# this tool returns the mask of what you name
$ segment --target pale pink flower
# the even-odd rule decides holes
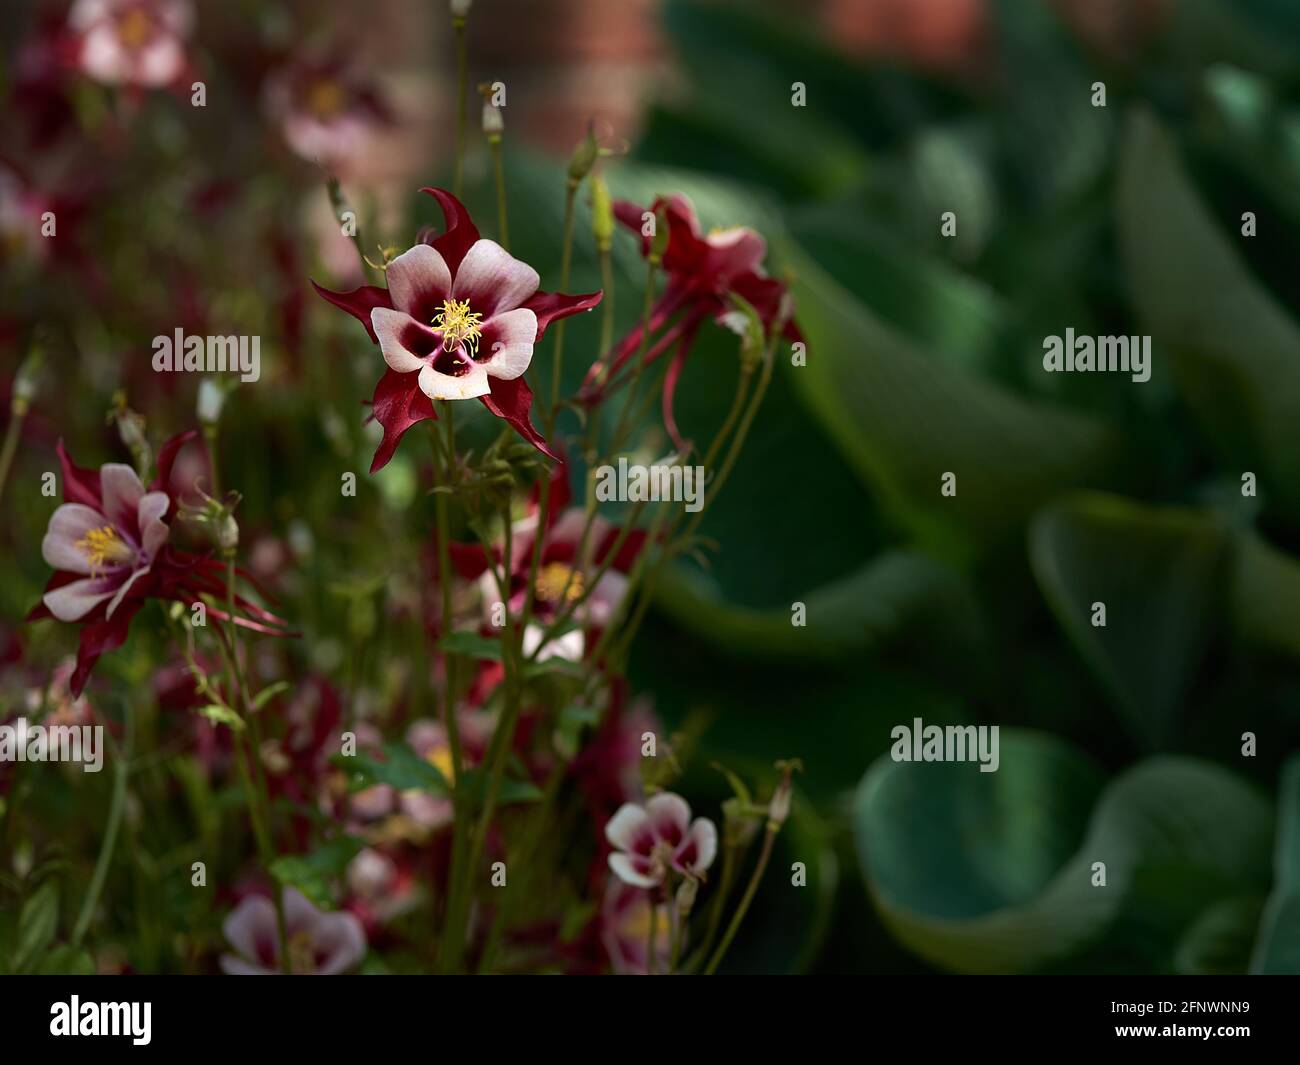
[[[690,807],[680,795],[665,792],[653,796],[643,806],[632,803],[624,803],[605,826],[605,837],[615,849],[608,859],[611,870],[626,883],[640,887],[652,887],[662,884],[670,869],[682,875],[700,880],[715,859],[717,847],[717,830],[712,821],[701,817],[692,821]]]
[[[294,974],[317,975],[339,974],[355,966],[365,955],[367,943],[361,922],[350,912],[321,912],[297,890],[288,887],[283,895],[290,967]],[[276,917],[272,901],[264,895],[246,897],[224,922],[223,932],[236,953],[221,955],[221,969],[229,975],[268,975],[282,972]]]
[[[601,939],[616,973],[628,975],[644,975],[648,973],[648,945],[652,911],[651,893],[644,889],[631,886],[616,877],[610,877],[601,907]],[[670,955],[672,911],[668,905],[661,903],[655,907],[657,972],[665,970]]]
[[[77,38],[77,63],[86,74],[100,82],[152,88],[165,86],[179,79],[186,66],[185,40],[193,21],[193,6],[186,0],[77,0],[69,13],[69,25]]]

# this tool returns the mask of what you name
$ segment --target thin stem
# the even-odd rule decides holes
[[[27,410],[27,401],[15,398],[12,404],[12,416],[6,431],[3,447],[0,451],[0,497],[3,497],[3,493],[16,452],[22,426]]]
[[[503,164],[502,138],[498,133],[488,136],[493,162],[497,203],[499,244],[505,249],[509,249],[507,206]]]
[[[73,931],[72,946],[79,947],[88,929],[100,896],[112,858],[123,815],[133,742],[133,717],[130,706],[126,705],[124,709],[124,742],[117,759],[113,787],[104,838],[88,890]]]
[[[463,181],[463,164],[466,141],[466,111],[468,80],[468,67],[466,33],[466,19],[462,16],[453,16],[452,21],[455,38],[457,61],[457,106],[456,139],[453,190],[458,198],[462,195]]]
[[[658,923],[658,907],[655,895],[655,889],[651,888],[649,892],[650,919],[647,940],[647,975],[655,975],[658,966],[657,953]]]
[[[574,207],[578,183],[570,179],[567,183],[564,215],[560,287],[560,292],[566,292],[569,286],[573,241]],[[566,320],[562,319],[554,326],[556,335],[548,429],[553,429],[557,418],[562,373],[563,349]]]
[[[779,826],[769,821],[765,834],[762,850],[753,874],[722,940],[704,972],[704,975],[713,975],[732,942],[751,904],[772,853]]]

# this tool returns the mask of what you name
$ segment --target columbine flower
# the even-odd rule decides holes
[[[632,887],[616,877],[610,877],[602,904],[600,919],[601,939],[616,973],[627,975],[645,975],[649,972],[647,944],[649,939],[652,910],[651,894],[643,889]],[[656,945],[657,969],[663,971],[668,960],[671,944],[672,914],[668,905],[658,903],[656,919]]]
[[[288,887],[283,895],[290,968],[295,975],[335,975],[350,969],[364,957],[368,944],[360,921],[348,912],[329,913],[320,911],[297,890]],[[268,897],[258,895],[246,897],[224,922],[223,930],[227,940],[237,953],[221,955],[221,969],[228,975],[269,975],[283,972],[274,905]]]
[[[346,294],[315,287],[324,298],[362,321],[373,342],[379,344],[388,369],[374,392],[373,415],[385,432],[371,465],[372,474],[389,462],[401,436],[416,422],[435,417],[431,400],[477,399],[547,455],[556,457],[530,422],[532,394],[522,375],[531,363],[534,346],[550,322],[596,306],[603,293],[572,296],[540,292],[538,273],[490,240],[481,239],[465,207],[446,190],[426,188],[441,204],[446,222],[446,232],[435,238],[428,237],[387,264],[387,289],[367,285]]]
[[[643,806],[627,802],[620,807],[605,827],[606,838],[615,849],[608,859],[611,870],[624,882],[637,887],[653,887],[662,884],[670,869],[682,875],[700,879],[714,861],[717,848],[717,830],[713,822],[705,818],[696,818],[692,823],[690,807],[684,799],[673,793],[664,792],[651,797]]]
[[[752,304],[766,329],[783,320],[783,335],[795,342],[802,336],[788,313],[788,296],[785,284],[767,275],[761,266],[767,250],[763,237],[749,227],[731,227],[703,235],[693,206],[686,196],[678,194],[656,199],[648,209],[624,200],[615,202],[614,212],[619,221],[640,234],[642,254],[649,257],[654,241],[641,233],[643,214],[648,210],[668,231],[661,264],[668,278],[664,292],[652,309],[648,324],[651,334],[668,327],[644,355],[643,365],[649,364],[676,345],[676,351],[664,380],[662,400],[665,425],[677,448],[685,448],[673,415],[673,396],[684,362],[701,324],[710,318],[727,328],[736,329],[735,308],[727,297],[732,292]],[[596,403],[608,392],[615,377],[642,346],[642,330],[640,324],[623,339],[611,355],[596,362],[589,372],[580,397],[588,404]]]
[[[330,55],[295,61],[269,79],[265,93],[266,110],[280,128],[287,143],[296,154],[309,161],[318,163],[336,174],[344,171],[363,154],[379,127],[391,122],[391,115],[374,87],[351,72],[341,57]]]
[[[69,13],[69,27],[77,36],[77,64],[88,75],[102,82],[152,88],[168,85],[179,78],[186,66],[185,39],[193,21],[193,9],[188,0],[77,0]]]
[[[227,571],[221,561],[166,547],[177,502],[168,485],[179,450],[197,435],[191,431],[168,440],[159,452],[157,477],[147,491],[132,467],[112,462],[95,471],[75,466],[59,441],[57,451],[62,468],[64,502],[51,517],[42,545],[43,559],[55,569],[38,606],[29,613],[27,621],[49,618],[82,625],[77,664],[70,686],[74,697],[80,694],[98,657],[124,643],[131,620],[147,598],[175,599],[190,605],[204,592],[225,600]],[[237,594],[236,605],[261,620],[234,619],[237,624],[272,634],[280,620]],[[210,615],[225,620],[229,615],[210,607]]]

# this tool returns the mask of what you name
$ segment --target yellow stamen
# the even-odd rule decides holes
[[[139,8],[132,8],[124,13],[118,20],[117,29],[119,40],[126,48],[135,49],[142,47],[153,36],[154,24],[152,17],[145,11]]]
[[[435,315],[431,323],[433,327],[443,332],[443,349],[448,352],[453,352],[463,344],[469,351],[472,357],[476,357],[481,333],[482,314],[470,311],[469,301],[459,301],[448,299],[443,301],[442,310]]]
[[[554,601],[564,597],[567,602],[574,602],[582,596],[584,588],[584,579],[582,573],[565,564],[556,562],[548,564],[541,569],[536,580],[535,590],[538,597],[547,601]]]
[[[343,110],[345,99],[344,90],[336,80],[322,77],[314,82],[307,93],[307,104],[310,111],[321,119],[330,119]]]
[[[90,563],[93,575],[112,564],[130,561],[133,556],[133,551],[119,536],[116,530],[109,524],[87,532],[83,538],[75,542],[74,546],[80,550]]]

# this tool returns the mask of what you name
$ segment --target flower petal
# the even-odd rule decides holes
[[[417,244],[389,262],[385,275],[392,304],[398,310],[406,312],[422,324],[430,323],[451,291],[452,283],[450,270],[442,255],[434,248],[425,244]]]
[[[541,452],[558,461],[560,457],[547,444],[532,424],[530,414],[533,395],[524,376],[512,379],[490,378],[491,394],[480,397],[483,404],[492,414],[505,420],[522,436]]]
[[[372,415],[383,427],[384,435],[372,461],[370,472],[375,473],[389,462],[403,434],[413,425],[420,421],[436,417],[432,404],[419,388],[417,376],[388,370],[377,385],[372,402]]]
[[[58,507],[52,515],[42,542],[42,555],[46,563],[55,569],[79,574],[90,575],[92,571],[89,561],[76,543],[92,530],[103,527],[106,523],[105,517],[95,508],[79,503],[65,503]]]
[[[540,281],[537,271],[527,264],[514,258],[497,243],[487,239],[480,239],[468,250],[456,273],[452,287],[452,294],[455,299],[469,302],[472,311],[482,314],[485,320],[497,314],[517,308],[537,292]]]
[[[134,469],[126,464],[108,463],[101,467],[102,510],[108,521],[120,531],[130,534],[136,532],[136,519],[139,503],[144,494],[144,487]]]
[[[166,492],[149,492],[142,497],[137,508],[137,520],[144,557],[151,563],[158,551],[167,540],[170,532],[169,527],[163,520],[171,504],[170,498]]]
[[[372,342],[379,343],[371,324],[371,312],[376,308],[392,308],[391,298],[387,289],[366,285],[345,293],[334,292],[323,288],[312,280],[313,287],[324,299],[357,318],[365,327]]]
[[[682,797],[673,793],[663,792],[652,796],[646,803],[646,811],[657,838],[675,847],[684,839],[690,820],[690,807]]]
[[[108,604],[105,614],[106,619],[112,618],[115,612],[129,591],[139,580],[150,572],[150,567],[144,567],[134,571],[122,584]]]
[[[425,327],[404,311],[376,307],[371,313],[371,325],[380,345],[383,358],[392,371],[403,374],[416,372],[425,366],[425,357],[441,346],[441,340],[436,332]]]
[[[60,438],[56,446],[56,450],[62,469],[63,500],[68,503],[82,503],[101,511],[100,471],[78,467],[69,457]]]
[[[322,975],[335,975],[352,967],[362,960],[366,953],[367,943],[363,928],[359,920],[350,912],[318,914],[313,942],[315,953],[325,955],[317,965],[316,973]]]
[[[673,865],[680,872],[702,873],[710,867],[716,857],[717,847],[717,828],[711,820],[702,817],[696,819],[691,825],[688,833],[674,854]]]
[[[431,399],[442,399],[453,400],[479,398],[488,394],[490,390],[487,368],[469,361],[469,368],[466,372],[453,375],[441,372],[428,364],[421,369],[418,380],[420,390]],[[446,360],[440,360],[441,364],[446,365]],[[454,365],[466,365],[462,362]]]
[[[125,578],[125,574],[118,573],[107,576],[89,577],[75,581],[48,592],[43,597],[44,603],[57,620],[73,623],[83,618],[99,604],[113,596]]]
[[[610,868],[620,880],[632,885],[645,888],[654,887],[662,881],[662,871],[658,877],[651,875],[653,871],[647,859],[638,860],[622,852],[614,852],[609,855],[608,862]]]
[[[522,303],[520,307],[532,310],[537,318],[537,331],[534,343],[540,340],[548,326],[552,321],[594,308],[603,299],[603,289],[593,293],[578,295],[538,292]]]
[[[268,898],[259,895],[246,897],[227,917],[223,924],[223,932],[227,940],[242,958],[255,962],[261,959],[259,943],[275,935],[275,914],[273,905]]]
[[[430,245],[440,253],[453,273],[457,271],[467,252],[479,238],[479,233],[472,221],[468,211],[457,197],[443,189],[427,187],[420,190],[434,197],[439,203],[444,217],[445,231],[435,238],[431,234],[421,235],[421,242]]]
[[[628,802],[621,805],[605,826],[605,837],[610,844],[618,849],[630,852],[643,851],[647,854],[654,841],[649,818],[643,806]]]
[[[537,328],[537,319],[533,310],[518,308],[494,316],[485,323],[482,331],[477,362],[487,367],[492,376],[505,380],[517,378],[526,371],[532,359]]]

